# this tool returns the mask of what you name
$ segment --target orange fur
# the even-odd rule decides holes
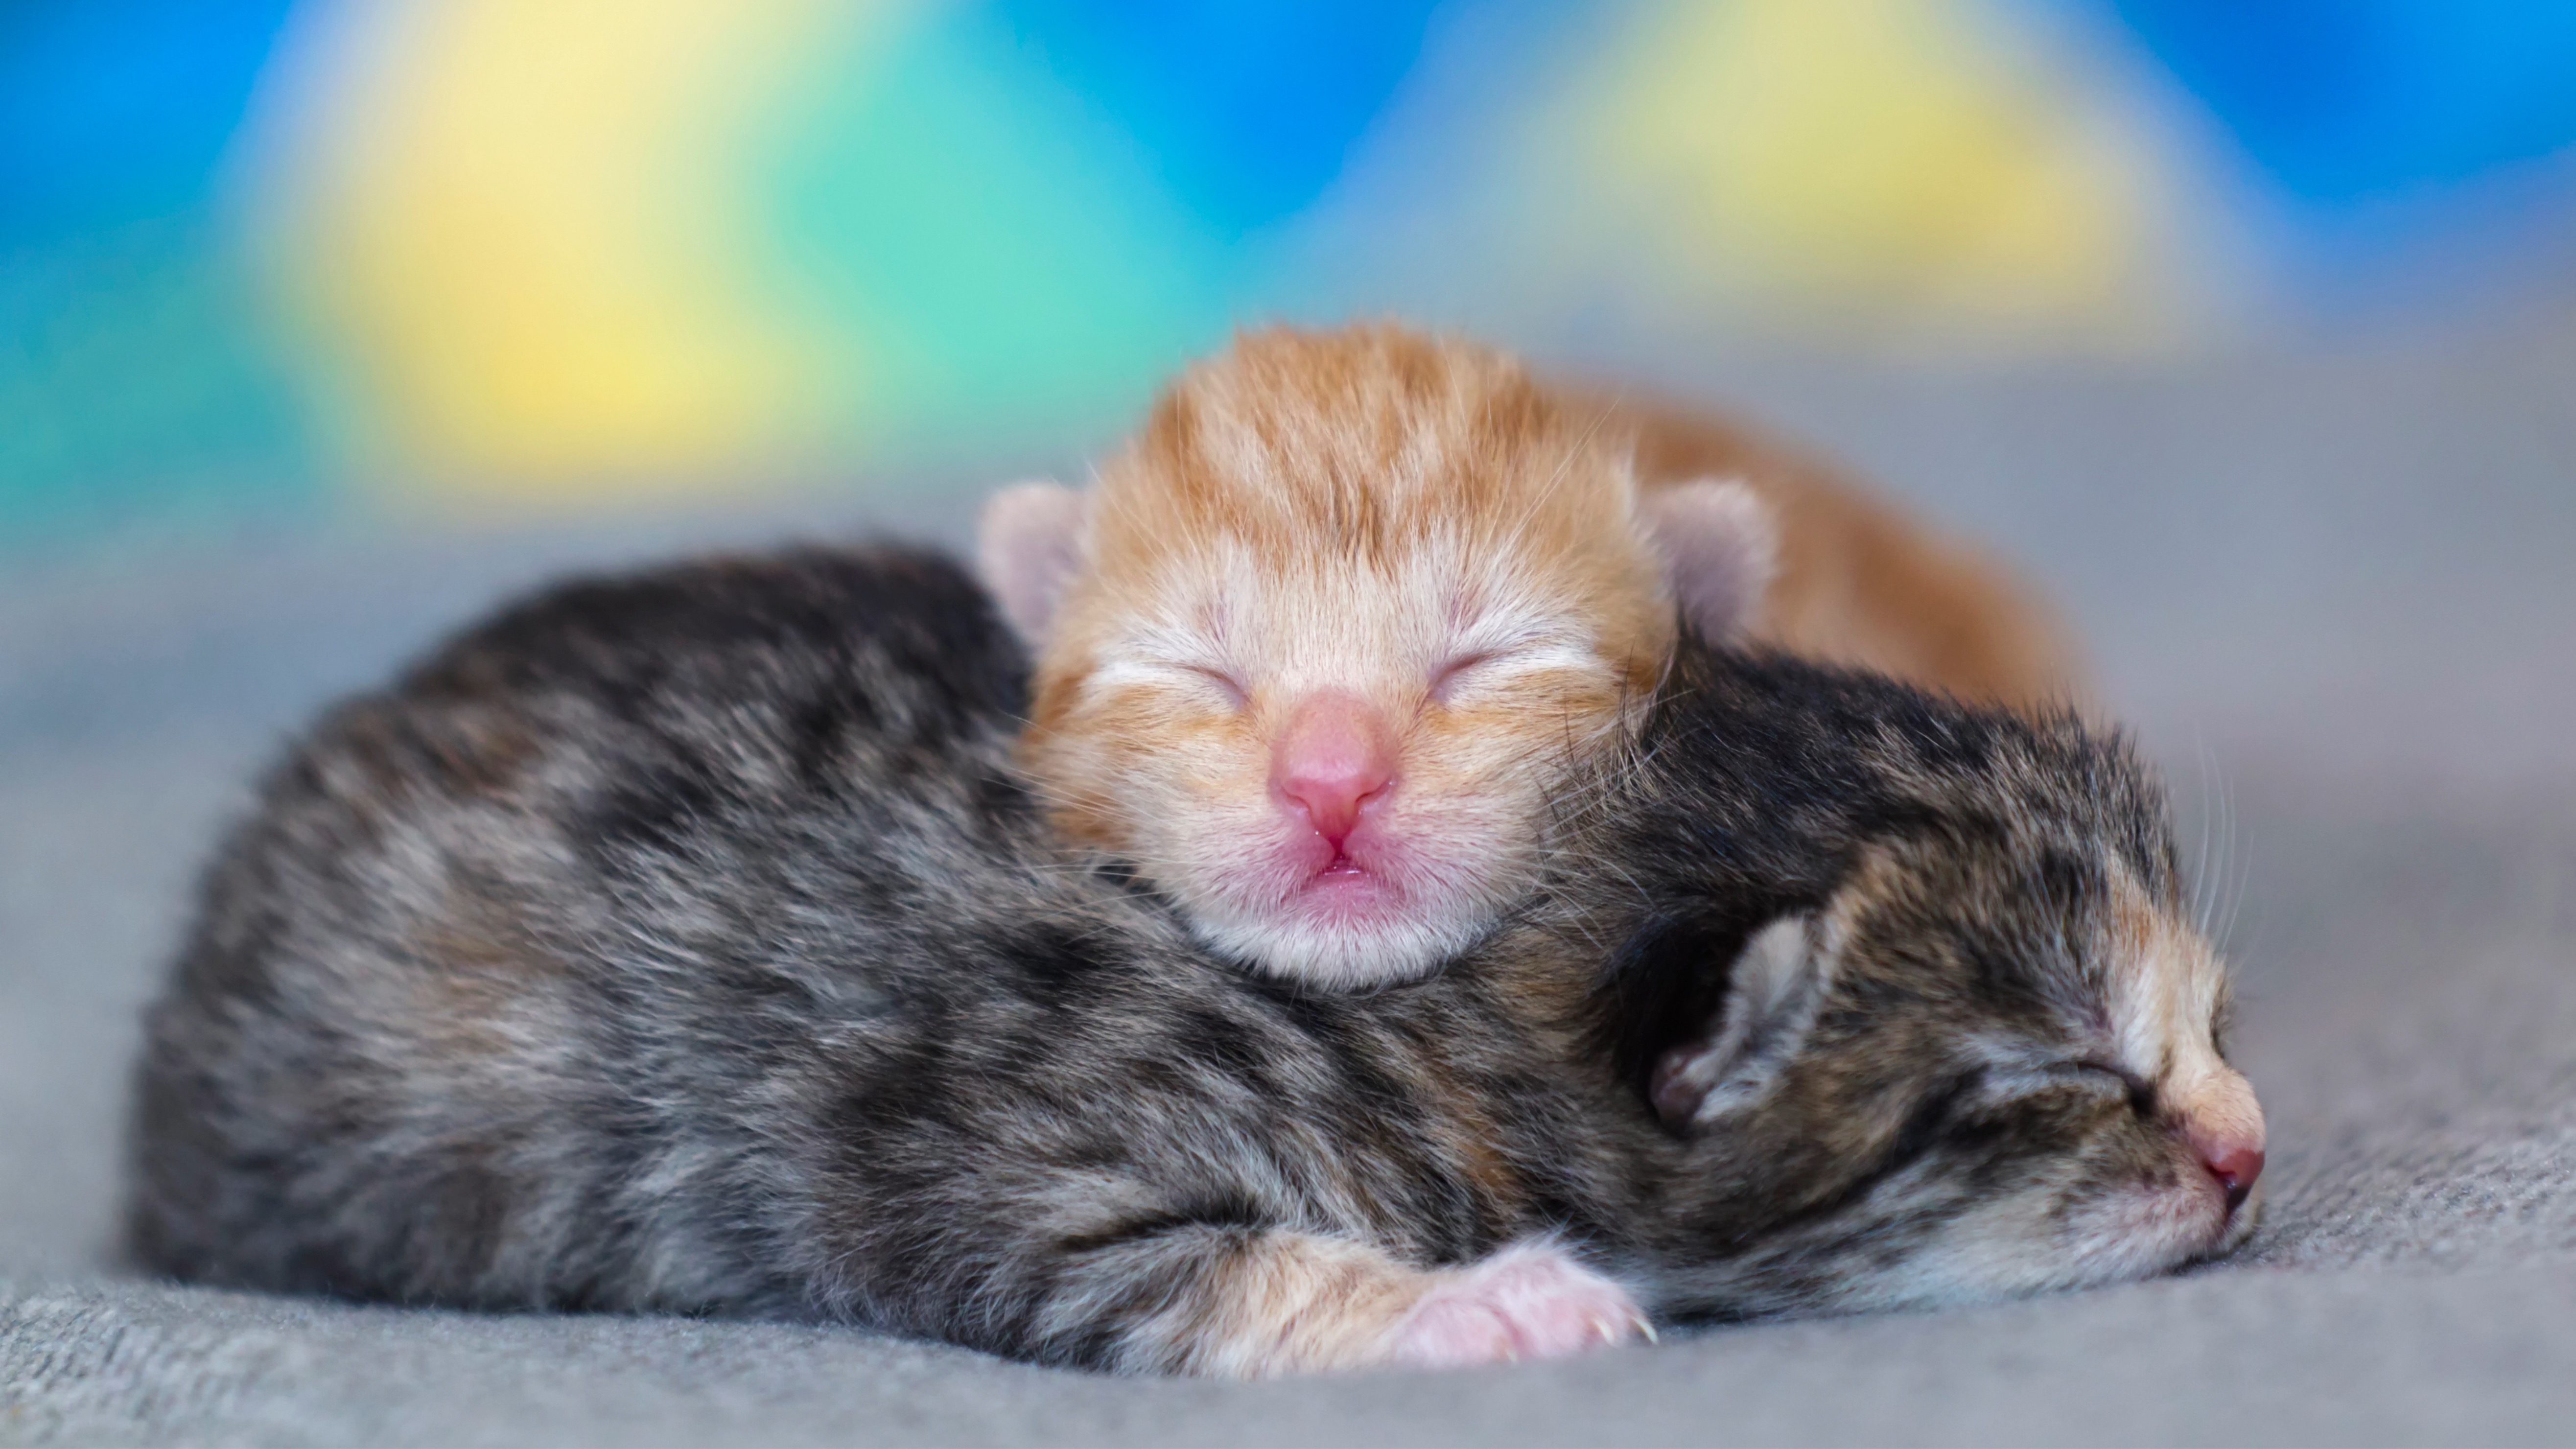
[[[1409,1267],[1364,1242],[1307,1234],[1271,1231],[1244,1243],[1228,1261],[1132,1334],[1128,1349],[1139,1357],[1201,1375],[1241,1378],[1389,1366],[1443,1367],[1530,1357],[1554,1357],[1649,1336],[1645,1314],[1622,1288],[1543,1240],[1512,1245],[1471,1266],[1430,1269]]]
[[[2063,701],[2080,692],[2080,675],[2061,627],[2000,565],[1953,541],[1939,537],[1871,491],[1827,466],[1732,419],[1658,403],[1623,403],[1587,393],[1591,405],[1636,440],[1637,477],[1648,489],[1708,476],[1741,478],[1773,509],[1779,524],[1778,566],[1753,638],[1810,657],[1864,666],[1975,701],[2020,705]]]
[[[1268,1378],[1296,1372],[1358,1368],[1385,1361],[1384,1344],[1397,1323],[1430,1286],[1433,1274],[1401,1265],[1376,1247],[1341,1239],[1278,1232],[1251,1242],[1206,1287],[1205,1295],[1177,1305],[1176,1321],[1150,1325],[1148,1335],[1188,1346],[1185,1368],[1190,1372],[1236,1378]]]

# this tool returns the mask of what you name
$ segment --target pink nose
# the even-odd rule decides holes
[[[1394,783],[1394,754],[1390,734],[1380,713],[1361,700],[1347,694],[1319,693],[1297,704],[1273,747],[1272,788],[1284,802],[1302,811],[1314,829],[1338,849],[1357,826],[1363,805],[1387,791]]]
[[[2201,1160],[2224,1194],[2228,1209],[2231,1213],[2243,1204],[2261,1174],[2265,1160],[2265,1153],[2259,1148],[2239,1145],[2217,1151],[2203,1150]]]

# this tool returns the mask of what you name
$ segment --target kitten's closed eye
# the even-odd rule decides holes
[[[2091,1089],[2122,1094],[2140,1117],[2153,1117],[2157,1110],[2155,1085],[2136,1074],[2115,1064],[2087,1061],[2061,1064],[2051,1070],[2051,1076],[2079,1080]]]
[[[2115,1064],[2085,1060],[2070,1060],[2043,1063],[1992,1073],[1987,1081],[1992,1094],[2007,1099],[2073,1091],[2100,1101],[2122,1103],[2141,1119],[2153,1119],[2159,1110],[2154,1084]]]
[[[1195,682],[1206,686],[1225,700],[1229,708],[1239,712],[1248,706],[1250,699],[1249,687],[1235,674],[1220,667],[1196,664],[1175,665],[1178,672],[1188,676]]]
[[[1093,688],[1104,691],[1141,687],[1161,695],[1186,695],[1198,701],[1237,714],[1249,705],[1251,690],[1240,674],[1220,664],[1170,658],[1159,650],[1149,649],[1113,655],[1097,669],[1091,682]]]
[[[1476,682],[1476,677],[1506,657],[1507,651],[1486,650],[1455,657],[1441,664],[1434,672],[1430,693],[1435,700],[1446,703],[1464,688]]]
[[[1477,691],[1542,672],[1561,671],[1576,675],[1596,675],[1608,667],[1594,643],[1562,629],[1476,630],[1432,671],[1430,696],[1442,705]]]

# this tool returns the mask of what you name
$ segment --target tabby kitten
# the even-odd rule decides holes
[[[197,925],[149,1022],[131,1141],[130,1242],[145,1264],[196,1282],[479,1307],[644,1310],[829,1318],[1053,1364],[1235,1375],[1556,1354],[1632,1335],[1648,1320],[1946,1303],[2145,1275],[2231,1247],[2250,1230],[2262,1121],[2218,1047],[2224,974],[2181,917],[2160,797],[2119,741],[1939,702],[1884,681],[1685,645],[1633,756],[1592,782],[1541,891],[1480,949],[1433,977],[1366,996],[1311,995],[1210,959],[1162,902],[1111,871],[1069,869],[1010,760],[1024,661],[965,577],[928,556],[813,552],[688,566],[555,590],[468,632],[386,689],[339,705],[280,764],[209,870]]]

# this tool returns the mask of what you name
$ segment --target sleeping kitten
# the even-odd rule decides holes
[[[683,567],[561,589],[488,621],[380,692],[338,706],[275,770],[208,874],[198,923],[149,1022],[131,1145],[131,1242],[144,1263],[192,1281],[463,1306],[755,1314],[849,1321],[1060,1365],[1238,1375],[1555,1355],[1633,1335],[1642,1320],[1940,1304],[2146,1275],[2233,1246],[2251,1229],[2263,1136],[2254,1096],[2219,1053],[2224,972],[2182,916],[2160,798],[2119,741],[1943,703],[1878,680],[1683,646],[1635,751],[1599,770],[1540,893],[1481,949],[1431,979],[1365,996],[1308,995],[1209,959],[1161,904],[1109,875],[1067,871],[1010,760],[1022,660],[962,574],[922,557],[814,553]]]
[[[1500,354],[1383,327],[1251,334],[1171,387],[1134,444],[1103,467],[1090,498],[1047,484],[1006,491],[986,510],[983,575],[1038,656],[1034,709],[1021,752],[1065,836],[1125,858],[1176,900],[1210,946],[1280,975],[1338,988],[1419,976],[1481,935],[1529,883],[1552,791],[1570,767],[1625,738],[1666,667],[1680,606],[1712,639],[1735,634],[1761,593],[1772,547],[1767,516],[1740,484],[1706,481],[1637,494],[1625,435],[1560,402]]]
[[[1090,498],[1046,483],[1006,491],[986,510],[982,572],[1039,658],[1035,710],[1021,753],[1067,837],[1129,860],[1222,952],[1284,977],[1345,989],[1419,975],[1479,937],[1528,883],[1557,785],[1568,770],[1627,739],[1669,656],[1678,615],[1712,640],[1752,632],[1825,657],[1868,663],[1970,696],[2024,703],[2065,693],[2068,677],[2037,618],[1996,574],[1795,456],[1707,420],[1544,388],[1505,356],[1384,326],[1325,333],[1260,332],[1184,376],[1158,404],[1141,438],[1103,468]]]

